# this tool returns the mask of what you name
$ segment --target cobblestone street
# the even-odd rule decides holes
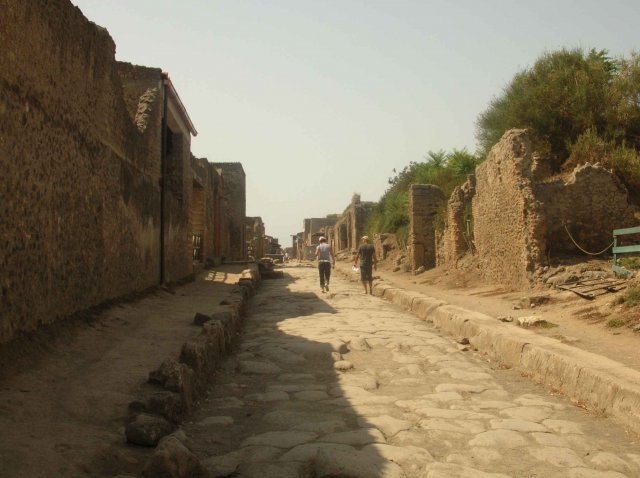
[[[334,272],[329,293],[321,293],[315,267],[300,265],[285,268],[285,279],[263,281],[259,294],[251,300],[239,348],[217,374],[209,396],[185,429],[189,446],[215,476],[254,477],[470,477],[534,477],[607,478],[640,476],[640,455],[637,438],[605,417],[595,415],[527,380],[514,370],[504,369],[410,314],[378,298],[364,295],[359,283],[348,281]]]

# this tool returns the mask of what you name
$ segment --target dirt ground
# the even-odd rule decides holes
[[[437,268],[415,275],[409,272],[393,271],[398,268],[392,259],[380,262],[376,275],[379,279],[409,290],[414,290],[446,301],[451,304],[478,311],[494,317],[510,317],[514,319],[513,326],[517,327],[515,320],[519,317],[530,316],[539,316],[549,324],[545,327],[534,327],[529,329],[539,334],[556,338],[565,343],[612,359],[640,371],[640,333],[629,327],[612,327],[606,324],[612,319],[621,318],[631,323],[640,321],[640,306],[629,309],[615,303],[624,291],[601,295],[592,300],[584,299],[572,292],[544,286],[523,290],[514,290],[504,285],[487,283],[472,264],[461,270]],[[544,296],[546,303],[530,308],[528,298]],[[610,266],[604,261],[595,261],[591,268],[606,268]],[[346,271],[352,265],[348,262],[339,262],[339,267]]]
[[[196,312],[206,313],[229,294],[244,266],[232,265],[201,273],[196,280],[172,291],[157,289],[139,300],[119,304],[63,326],[64,330],[46,336],[34,337],[20,351],[15,346],[12,354],[4,351],[0,384],[0,473],[3,478],[24,477],[33,478],[107,476],[139,471],[149,452],[148,448],[125,446],[124,428],[129,402],[137,398],[147,379],[148,373],[169,357],[177,357],[186,338],[200,333],[200,328],[191,324]]]

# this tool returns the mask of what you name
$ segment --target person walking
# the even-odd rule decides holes
[[[329,284],[331,272],[331,265],[335,266],[335,257],[332,250],[325,237],[320,237],[319,244],[316,249],[315,255],[318,259],[318,266],[321,290],[323,292],[329,292]]]
[[[377,268],[377,259],[374,246],[369,243],[369,236],[363,236],[361,240],[362,243],[359,248],[354,261],[354,266],[358,264],[358,258],[360,261],[360,265],[359,263],[362,284],[363,283],[365,294],[372,294],[372,290],[373,274],[372,270]]]

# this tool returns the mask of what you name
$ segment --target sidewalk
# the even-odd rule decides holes
[[[136,473],[153,449],[126,445],[124,426],[130,413],[129,405],[151,393],[170,395],[147,381],[149,374],[169,358],[178,359],[185,350],[184,344],[200,343],[203,327],[194,324],[194,313],[207,314],[216,309],[221,302],[235,300],[239,282],[243,280],[244,265],[224,265],[210,271],[203,271],[196,280],[171,290],[159,288],[137,300],[120,303],[106,309],[90,319],[69,326],[53,340],[43,345],[40,353],[25,357],[14,357],[17,371],[0,382],[0,465],[2,477],[19,477],[42,478],[54,476],[85,477],[114,476],[120,473]]]
[[[452,295],[436,288],[413,283],[409,280],[385,273],[383,279],[374,281],[373,294],[411,311],[422,320],[430,321],[459,340],[484,353],[490,358],[509,368],[514,367],[534,380],[566,395],[578,405],[598,413],[604,413],[613,417],[621,424],[640,434],[640,373],[637,369],[585,348],[579,348],[552,337],[543,336],[509,323],[503,323],[497,319],[499,307],[494,308],[493,313],[483,313],[482,298],[476,296],[456,300]],[[338,262],[336,269],[354,281],[358,281],[359,277],[351,272],[351,262]],[[625,351],[611,350],[609,354],[627,356]],[[633,358],[638,352],[637,346],[632,350],[628,350]],[[457,304],[447,302],[453,298]],[[459,303],[465,303],[467,307],[461,307]]]

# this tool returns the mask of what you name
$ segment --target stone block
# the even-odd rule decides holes
[[[168,436],[162,440],[146,464],[142,474],[143,478],[210,478],[212,476],[189,449],[174,436]]]
[[[145,414],[138,414],[132,421],[127,424],[125,431],[125,435],[128,442],[133,444],[152,447],[156,446],[161,438],[171,433],[174,429],[174,425],[164,418],[157,416]]]
[[[412,305],[412,311],[421,319],[426,320],[430,320],[430,316],[433,310],[443,305],[446,305],[447,303],[441,300],[440,300],[426,296],[417,297],[413,300]]]
[[[160,385],[167,390],[179,393],[185,405],[187,413],[191,410],[195,395],[194,372],[187,364],[177,362],[175,359],[166,359],[157,370],[150,372],[149,377],[149,382]]]
[[[167,391],[156,392],[151,393],[137,400],[130,402],[129,406],[129,410],[135,414],[143,413],[162,416],[173,423],[180,423],[185,416],[185,410],[182,398],[179,393]]]

